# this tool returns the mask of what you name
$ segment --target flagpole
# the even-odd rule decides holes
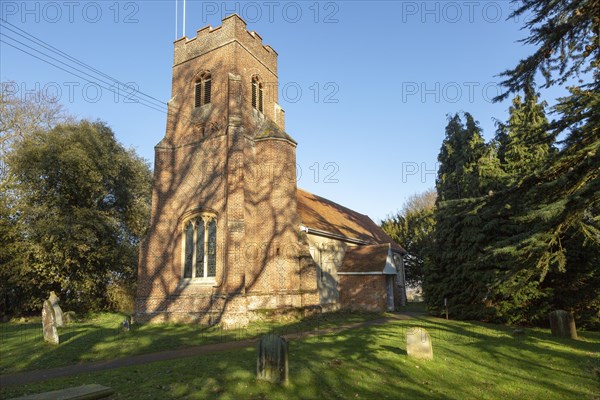
[[[175,36],[175,40],[179,39],[178,38],[178,0],[175,0]]]
[[[185,37],[186,33],[186,0],[183,0],[183,33],[182,37]]]

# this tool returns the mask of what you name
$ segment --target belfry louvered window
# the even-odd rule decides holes
[[[195,84],[195,94],[194,92],[195,98],[195,107],[199,107],[211,103],[211,75],[206,72]]]
[[[262,113],[263,111],[263,85],[257,77],[252,78],[252,108],[256,109]]]
[[[183,272],[183,278],[188,279],[213,279],[216,275],[217,237],[217,224],[216,217],[211,214],[201,214],[187,220],[184,224],[183,233],[184,237],[183,243],[184,247],[183,252],[184,255],[183,260],[184,265]]]

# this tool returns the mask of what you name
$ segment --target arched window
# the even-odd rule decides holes
[[[183,279],[214,279],[216,275],[217,236],[217,222],[214,214],[206,213],[202,213],[186,220],[184,224],[183,234],[184,238],[183,243],[184,247],[183,251],[184,257]]]
[[[257,76],[252,77],[252,107],[262,113],[263,111],[263,84]]]
[[[196,81],[195,86],[195,107],[199,107],[211,103],[211,77],[210,73],[205,73],[201,75],[200,79]]]

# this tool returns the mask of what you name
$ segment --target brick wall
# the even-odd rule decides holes
[[[299,220],[296,207],[296,143],[276,138],[254,140],[253,134],[261,118],[272,119],[282,130],[284,122],[277,101],[277,54],[269,46],[264,46],[259,34],[246,32],[246,25],[238,16],[224,18],[222,27],[201,29],[193,40],[181,39],[175,43],[175,64],[173,68],[172,90],[165,136],[155,149],[155,164],[152,203],[151,227],[141,247],[136,302],[136,318],[140,321],[192,321],[229,324],[246,323],[249,318],[249,311],[267,308],[314,307],[319,304],[316,282],[315,265],[304,257],[308,252],[308,244],[298,233]],[[207,211],[217,216],[217,275],[212,283],[183,279],[183,223],[194,213]],[[207,72],[211,73],[212,85],[211,104],[200,107],[194,107],[194,85],[199,76]],[[252,79],[257,74],[265,84],[264,115],[257,119],[256,111],[252,109],[250,91]]]
[[[378,312],[386,311],[386,302],[387,298],[386,283],[386,275],[339,275],[340,295],[340,302],[342,308],[353,310],[362,310]]]

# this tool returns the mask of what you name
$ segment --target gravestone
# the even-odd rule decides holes
[[[425,329],[417,327],[413,327],[408,330],[407,333],[406,350],[409,357],[420,359],[429,360],[433,359],[433,354],[431,338],[429,334]]]
[[[566,338],[577,339],[577,335],[575,321],[572,313],[568,312],[564,310],[557,310],[549,313],[549,319],[551,330],[552,335],[556,337],[561,337]]]
[[[53,290],[51,292],[48,300],[50,301],[54,310],[55,319],[56,327],[62,327],[64,326],[63,317],[63,313],[58,303],[59,299]]]
[[[63,313],[63,322],[66,324],[70,324],[76,322],[77,319],[76,314],[74,311],[68,311]]]
[[[57,331],[54,310],[50,301],[46,299],[43,303],[42,317],[43,331],[44,340],[50,343],[55,344],[59,344],[59,336]]]
[[[52,391],[28,395],[21,397],[11,399],[13,400],[69,400],[98,399],[110,397],[114,394],[114,390],[112,388],[97,384],[89,384],[85,385]]]
[[[274,383],[279,383],[288,384],[288,343],[284,338],[274,334],[269,334],[262,337],[259,341],[257,347],[257,379],[264,380]]]

